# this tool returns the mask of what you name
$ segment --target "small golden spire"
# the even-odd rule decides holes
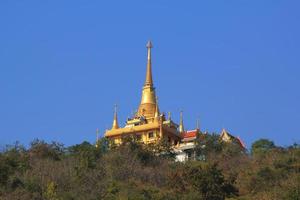
[[[117,105],[115,105],[114,110],[114,117],[113,122],[112,129],[118,129],[119,128],[118,124],[117,113]]]
[[[199,130],[200,130],[200,125],[199,118],[197,118],[196,121],[196,129]]]
[[[168,112],[168,120],[171,121],[171,112]]]
[[[99,134],[99,129],[97,127],[96,132],[96,146],[95,144],[96,148],[98,148]]]
[[[180,121],[179,128],[179,132],[184,132],[183,118],[183,111],[181,111],[180,114]]]
[[[153,86],[152,71],[151,56],[151,48],[153,47],[151,41],[148,41],[147,45],[146,46],[148,50],[147,63],[147,70],[146,75],[145,86]]]

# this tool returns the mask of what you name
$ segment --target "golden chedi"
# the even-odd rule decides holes
[[[142,96],[140,104],[136,113],[130,118],[126,121],[126,125],[123,127],[119,127],[117,117],[117,111],[115,106],[113,125],[111,129],[105,132],[105,137],[109,138],[113,142],[116,144],[121,144],[123,136],[134,135],[141,142],[147,144],[156,142],[161,139],[166,139],[170,144],[175,145],[179,144],[181,137],[181,133],[178,129],[178,125],[173,122],[170,117],[166,120],[164,114],[160,114],[152,76],[151,51],[152,47],[152,43],[149,41],[147,44],[147,60],[146,77],[142,92]],[[183,131],[183,124],[182,126],[181,131]]]

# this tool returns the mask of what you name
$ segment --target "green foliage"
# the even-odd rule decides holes
[[[29,166],[28,155],[23,146],[18,143],[15,143],[15,144],[11,146],[7,146],[7,148],[4,152],[0,154],[0,186],[6,186],[9,182],[10,177],[14,175],[17,172],[24,172],[27,168],[28,170]],[[12,182],[12,186],[13,188],[16,183],[17,182]]]
[[[211,134],[207,134],[200,136],[202,137],[197,140],[196,150],[197,158],[200,160],[210,160],[210,159],[215,157],[215,155],[221,153],[224,145],[225,144],[221,141],[220,140],[219,135],[213,133]]]
[[[9,175],[9,166],[6,161],[3,155],[0,154],[0,183],[1,185],[5,185],[7,182]]]
[[[171,145],[170,144],[167,139],[162,139],[164,140],[161,140],[157,143],[156,144],[148,145],[147,147],[150,152],[155,152],[156,155],[162,158],[173,160],[174,160],[176,155],[173,150]]]
[[[251,152],[253,155],[258,154],[262,154],[267,152],[276,147],[273,141],[271,141],[267,139],[260,139],[253,143],[251,148]]]
[[[285,148],[277,147],[269,140],[259,140],[252,145],[252,154],[250,155],[234,143],[222,143],[215,134],[207,134],[198,141],[197,150],[198,155],[202,155],[205,159],[183,163],[175,162],[173,150],[167,142],[163,141],[155,145],[144,145],[133,137],[124,138],[122,145],[116,146],[108,146],[109,142],[106,138],[98,141],[97,146],[86,142],[66,148],[61,144],[53,142],[49,143],[38,140],[33,141],[28,149],[16,143],[0,153],[0,199],[7,200],[21,199],[28,200],[93,200],[102,199],[107,200],[120,199],[191,200],[189,199],[212,200],[237,199],[241,200],[258,199],[270,199],[299,200],[300,192],[300,147],[297,143]]]
[[[206,157],[210,155],[209,154],[213,153],[217,153],[221,152],[224,144],[220,139],[219,135],[218,135],[214,133],[212,134],[205,134],[202,139],[198,141],[197,149],[199,154],[205,155]]]
[[[290,179],[293,179],[289,181],[289,184],[286,191],[283,192],[283,196],[282,194],[284,200],[300,200],[300,175],[298,174],[294,177]]]
[[[98,150],[102,153],[106,153],[109,149],[109,140],[106,138],[105,137],[101,138],[100,140],[98,140],[96,145],[94,146],[97,146]]]
[[[29,154],[31,157],[38,158],[47,158],[55,160],[60,160],[64,153],[64,147],[62,144],[55,142],[53,142],[49,144],[41,140],[40,140],[37,139],[32,142],[31,141],[31,146],[29,150]]]
[[[186,170],[187,170],[186,178],[187,177],[189,177],[191,181],[190,180],[191,184],[195,189],[201,196],[203,200],[211,200],[209,199],[220,200],[225,199],[225,197],[234,196],[238,194],[238,190],[229,182],[225,180],[224,175],[223,175],[221,170],[217,168],[217,165],[215,164],[212,165],[203,163],[192,163],[192,165],[188,165]]]

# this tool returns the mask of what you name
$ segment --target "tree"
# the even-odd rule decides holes
[[[203,157],[205,161],[206,160],[214,159],[215,155],[220,153],[222,150],[224,145],[222,141],[220,140],[219,135],[218,135],[214,133],[210,134],[205,134],[200,136],[202,137],[198,138],[196,146],[196,151],[197,157]]]
[[[3,155],[1,153],[0,155],[0,186],[5,186],[7,182],[9,175],[9,167]]]
[[[276,147],[273,141],[271,141],[267,139],[261,139],[256,141],[252,144],[251,151],[252,155],[265,153],[272,149],[276,148]]]
[[[29,150],[29,154],[31,158],[49,158],[55,160],[60,160],[64,153],[64,149],[65,151],[63,144],[55,142],[53,142],[49,144],[42,140],[39,140],[37,139],[32,142]]]
[[[218,169],[216,164],[211,165],[211,164],[192,163],[187,166],[187,172],[186,176],[190,181],[190,183],[195,189],[197,191],[201,194],[203,200],[212,200],[210,199],[218,200],[224,200],[226,196],[227,197],[234,196],[238,194],[238,191],[233,184],[233,183],[226,180],[225,179],[220,169]]]
[[[101,152],[97,150],[97,148],[93,145],[86,141],[85,141],[80,144],[72,146],[69,147],[67,151],[69,155],[69,156],[74,157],[77,161],[75,166],[76,172],[77,175],[80,176],[86,172],[84,171],[90,168],[94,168],[96,167],[97,159],[100,157],[101,153]]]
[[[65,149],[63,145],[55,142],[49,143],[37,140],[33,142],[30,148],[26,149],[18,144],[10,146],[0,154],[0,199],[7,200],[25,199],[23,200],[60,199],[68,200],[95,199],[166,199],[171,200],[181,199],[185,200],[192,199],[208,200],[239,199],[270,199],[299,200],[300,188],[299,182],[300,162],[300,148],[297,144],[284,148],[276,147],[271,141],[255,142],[253,150],[262,151],[264,156],[253,156],[241,151],[237,145],[229,143],[220,143],[218,136],[214,135],[204,135],[206,139],[200,140],[198,145],[207,156],[207,160],[188,161],[184,163],[176,162],[172,159],[172,148],[166,144],[144,145],[133,137],[129,138],[124,138],[124,142],[120,145],[108,148],[106,139],[100,140],[97,147],[89,142],[84,142]]]
[[[103,153],[107,153],[109,149],[109,142],[108,138],[104,137],[100,139],[99,139],[96,144],[95,146],[96,146],[99,151],[103,154]]]

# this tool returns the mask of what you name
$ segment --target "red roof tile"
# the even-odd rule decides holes
[[[184,138],[197,137],[197,132],[199,131],[195,130],[189,130],[191,131],[186,131],[183,136]]]
[[[237,138],[237,139],[239,142],[241,146],[241,147],[246,148],[246,146],[244,142],[238,137]]]

